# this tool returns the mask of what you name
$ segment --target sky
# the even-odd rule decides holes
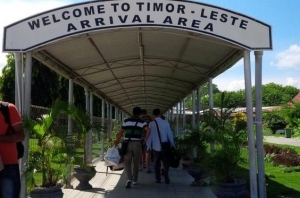
[[[273,50],[264,51],[263,60],[263,64],[262,83],[265,84],[273,82],[285,86],[290,85],[300,89],[300,13],[299,11],[300,5],[300,0],[290,0],[288,1],[276,0],[200,0],[198,2],[206,3],[231,10],[251,17],[270,25],[272,29]],[[74,3],[85,2],[84,0],[0,0],[0,44],[1,48],[0,55],[0,71],[6,64],[6,53],[2,53],[2,48],[3,28],[12,23],[24,18],[50,9],[55,8]],[[220,75],[213,79],[213,83],[216,84],[221,91],[234,91],[244,89],[244,74],[243,59],[231,68]],[[253,86],[255,74],[254,67],[254,52],[251,52],[252,84]]]

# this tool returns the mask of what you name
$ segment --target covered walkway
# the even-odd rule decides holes
[[[149,1],[127,0],[89,1],[75,4],[51,10],[29,17],[4,27],[3,52],[15,52],[16,65],[15,69],[16,79],[15,99],[17,107],[24,116],[30,116],[32,58],[35,58],[51,69],[69,80],[69,103],[73,103],[74,83],[81,85],[86,91],[86,109],[93,117],[93,96],[102,99],[102,119],[112,120],[112,109],[115,108],[115,119],[123,120],[125,116],[130,115],[133,107],[140,106],[150,112],[155,108],[160,108],[168,120],[174,121],[174,105],[178,113],[178,106],[185,107],[185,96],[192,94],[193,102],[193,109],[195,110],[195,95],[199,100],[201,86],[209,83],[209,108],[213,109],[213,78],[225,71],[243,58],[244,68],[246,107],[247,111],[250,181],[251,196],[256,198],[259,190],[260,198],[264,196],[263,142],[262,133],[261,105],[262,63],[263,50],[272,50],[272,41],[271,26],[249,16],[212,5],[191,1],[165,0]],[[251,79],[251,51],[254,51],[255,58],[256,112],[256,122],[253,123]],[[170,188],[170,195],[174,197],[175,181],[169,188],[162,187],[155,195]],[[257,152],[255,146],[253,128],[255,123],[258,136],[256,140]],[[175,134],[179,135],[178,116],[176,116],[176,127]],[[185,177],[178,176],[179,184],[183,186]],[[72,134],[72,124],[69,120],[68,127],[68,134]],[[25,155],[22,162],[27,163],[27,149],[25,149]],[[122,176],[115,189],[121,188]],[[25,66],[23,69],[23,53],[26,55]],[[29,137],[27,137],[23,145],[27,148]],[[193,197],[195,189],[187,192]],[[258,162],[258,180],[256,172],[256,162]],[[86,159],[91,160],[91,149]],[[90,131],[87,135],[87,140],[92,138]],[[23,181],[23,194],[25,194],[25,181]],[[107,132],[113,131],[111,123]],[[197,113],[200,107],[197,101]],[[185,123],[185,115],[182,122]],[[110,193],[119,192],[114,190]]]
[[[186,172],[188,171],[180,167],[176,169],[171,168],[169,173],[171,182],[168,186],[162,181],[162,183],[158,184],[154,182],[154,173],[147,174],[145,169],[139,173],[139,184],[135,186],[133,184],[131,189],[126,189],[125,184],[127,180],[123,171],[109,171],[106,177],[106,168],[103,161],[99,160],[95,162],[97,172],[94,178],[90,182],[94,188],[89,190],[83,191],[72,189],[64,189],[64,198],[120,198],[118,197],[127,198],[136,198],[134,197],[143,198],[188,198],[186,197],[216,198],[212,191],[210,187],[195,187],[189,186],[194,179]],[[74,188],[78,185],[78,181],[75,179],[71,181]]]

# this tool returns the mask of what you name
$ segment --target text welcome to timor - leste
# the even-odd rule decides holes
[[[164,3],[146,2],[123,2],[125,3],[111,1],[111,3],[99,3],[90,5],[80,6],[70,9],[60,10],[62,11],[44,15],[39,18],[35,18],[27,22],[30,29],[33,30],[39,29],[59,23],[63,22],[67,22],[65,26],[62,27],[64,32],[70,33],[93,28],[101,28],[124,25],[155,25],[159,24],[167,26],[175,26],[210,32],[213,33],[217,22],[231,26],[238,29],[247,30],[248,20],[238,15],[230,14],[227,12],[222,12],[219,10],[208,9],[204,6],[188,7],[184,4],[168,1]],[[185,16],[189,14],[189,18]]]

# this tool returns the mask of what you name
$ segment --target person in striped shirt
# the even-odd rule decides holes
[[[150,134],[150,130],[146,122],[140,119],[141,109],[140,107],[134,107],[133,110],[133,116],[126,119],[124,121],[120,130],[114,143],[116,147],[118,145],[120,140],[123,136],[124,134],[124,140],[128,142],[126,155],[125,153],[124,158],[124,168],[125,174],[127,177],[126,188],[131,188],[131,184],[136,185],[137,185],[138,180],[139,168],[139,164],[140,158],[142,151],[142,146],[141,142],[145,143],[148,138]],[[142,131],[145,130],[146,134],[142,141]],[[133,167],[132,165],[133,162]]]

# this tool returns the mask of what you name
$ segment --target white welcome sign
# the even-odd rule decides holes
[[[137,27],[158,27],[182,29],[223,39],[248,49],[272,49],[271,32],[271,27],[259,21],[238,13],[217,7],[196,2],[187,1],[165,0],[147,0],[114,0],[112,1],[95,1],[76,4],[55,9],[38,14],[19,21],[4,28],[3,51],[28,51],[53,41],[73,35],[94,31],[99,31],[107,29]]]

